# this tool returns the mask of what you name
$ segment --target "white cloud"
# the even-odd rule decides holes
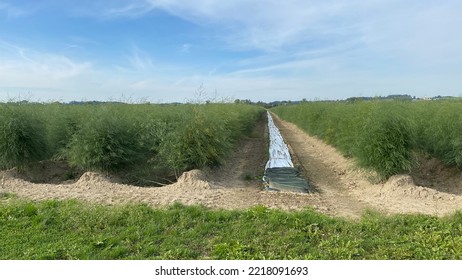
[[[271,51],[300,42],[308,41],[311,35],[315,35],[326,31],[324,25],[342,12],[345,8],[345,1],[312,1],[296,0],[280,1],[276,0],[262,1],[253,0],[219,1],[201,0],[197,1],[191,0],[149,0],[153,7],[164,10],[175,16],[203,25],[220,25],[228,35],[224,35],[222,39],[227,44],[234,48],[241,49],[258,49]]]
[[[58,54],[44,53],[24,48],[2,41],[0,41],[0,47],[16,53],[16,56],[4,57],[3,66],[14,72],[18,72],[39,74],[45,76],[49,79],[58,80],[71,78],[77,76],[90,69],[92,65],[90,62],[76,62],[65,56]]]
[[[104,14],[108,18],[149,16],[151,11],[162,10],[175,16],[202,26],[209,32],[208,36],[214,38],[211,48],[234,51],[249,51],[256,50],[272,54],[285,53],[288,57],[294,53],[309,52],[318,52],[325,56],[336,55],[343,51],[350,52],[352,47],[370,57],[384,55],[396,59],[403,59],[413,62],[418,61],[425,57],[429,61],[435,60],[447,62],[455,56],[460,56],[462,37],[458,35],[462,20],[459,14],[462,9],[462,2],[458,0],[449,0],[440,2],[413,0],[406,1],[396,0],[323,0],[289,0],[285,1],[275,0],[235,0],[231,1],[211,0],[135,0],[129,2],[114,0],[97,9],[92,5],[94,16]],[[185,44],[179,49],[187,52],[190,48],[190,44]],[[336,52],[329,53],[330,49]]]
[[[230,48],[236,50],[260,50],[271,53],[283,52],[320,51],[331,49],[340,49],[354,45],[361,50],[379,55],[387,54],[401,58],[405,56],[420,59],[424,56],[429,60],[460,56],[462,36],[458,36],[462,20],[459,13],[462,9],[462,1],[452,0],[440,2],[409,0],[411,1],[387,0],[364,1],[360,0],[339,1],[289,0],[285,1],[275,0],[262,1],[256,0],[236,0],[232,1],[208,0],[147,0],[155,9],[162,9],[176,16],[203,26],[213,26],[219,30],[215,35],[221,48]]]
[[[140,71],[154,70],[154,64],[150,55],[146,52],[142,50],[137,46],[133,44],[131,53],[127,58],[127,59],[129,63],[133,70]]]
[[[104,10],[102,14],[103,18],[106,19],[121,17],[129,17],[133,18],[145,15],[155,8],[151,5],[143,1],[132,1],[128,4],[123,4],[119,6],[115,7],[109,7]]]
[[[0,69],[0,83],[3,88],[34,89],[46,89],[50,91],[62,89],[64,90],[74,86],[77,88],[82,87],[82,81],[89,82],[88,77],[92,70],[92,62],[78,62],[60,54],[44,53],[29,49],[20,47],[4,41],[0,41],[0,45],[3,55],[0,55],[1,64]]]

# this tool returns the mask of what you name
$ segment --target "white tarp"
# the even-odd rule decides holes
[[[269,159],[266,165],[265,169],[279,167],[294,167],[291,158],[288,147],[285,143],[279,130],[276,126],[269,112],[268,113],[269,140]]]

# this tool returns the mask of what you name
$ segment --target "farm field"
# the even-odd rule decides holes
[[[314,191],[305,195],[290,193],[275,193],[262,191],[261,179],[268,152],[266,117],[263,108],[242,104],[195,104],[170,106],[114,104],[73,106],[60,104],[4,104],[1,113],[3,118],[2,137],[12,133],[24,137],[20,146],[7,136],[2,142],[2,191],[34,199],[79,199],[110,204],[136,202],[152,205],[169,205],[175,201],[189,205],[201,204],[211,208],[242,209],[258,205],[287,210],[299,210],[310,207],[329,215],[358,219],[368,208],[388,213],[418,213],[441,216],[450,214],[462,208],[461,173],[455,163],[446,158],[438,159],[437,146],[442,150],[440,142],[457,143],[457,131],[450,133],[457,123],[459,102],[387,102],[331,103],[315,102],[293,106],[280,106],[273,109],[273,116],[294,157],[296,164],[308,180]],[[358,160],[360,147],[371,150],[369,162],[380,162],[394,168],[382,173],[363,163],[368,160]],[[274,112],[302,127],[308,123],[315,128],[314,137],[307,134],[298,127],[281,119]],[[451,153],[457,155],[454,144]]]
[[[35,155],[23,163],[17,161],[15,167],[9,157],[3,154],[0,186],[3,229],[0,234],[10,237],[10,251],[1,258],[227,258],[237,258],[406,259],[434,259],[461,258],[462,250],[456,245],[461,234],[459,211],[462,207],[461,174],[456,164],[444,158],[438,159],[437,153],[424,150],[431,140],[416,141],[413,137],[424,130],[423,124],[437,123],[431,116],[444,108],[457,108],[457,103],[445,107],[435,101],[420,111],[421,119],[404,116],[420,108],[415,103],[362,103],[358,104],[314,103],[273,108],[273,117],[291,151],[295,164],[307,178],[314,191],[307,194],[262,191],[261,178],[267,158],[267,132],[265,112],[262,108],[240,104],[181,105],[169,107],[154,105],[87,105],[68,109],[63,105],[15,105],[13,112],[0,111],[4,120],[13,120],[10,116],[24,111],[32,115],[19,121],[27,129],[32,122],[44,129],[35,130],[43,134],[41,145],[48,145],[46,153],[25,153]],[[384,175],[370,167],[359,168],[356,154],[335,147],[338,135],[346,137],[335,124],[348,118],[330,120],[329,139],[307,135],[300,127],[310,118],[303,116],[294,121],[298,126],[286,121],[294,113],[312,112],[320,105],[319,119],[329,120],[329,107],[340,115],[341,109],[373,113],[404,108],[403,115],[388,114],[392,119],[403,118],[404,129],[408,131],[410,168]],[[96,233],[91,230],[74,237],[70,231],[55,233],[64,227],[79,228],[79,223],[65,226],[60,219],[45,226],[56,238],[42,246],[41,236],[29,241],[30,253],[19,255],[13,252],[24,240],[15,233],[31,227],[31,234],[57,213],[67,211],[88,217],[90,222],[84,227],[109,228]],[[89,132],[100,131],[114,137],[129,131],[134,136],[110,143],[126,155],[119,161],[116,153],[107,159],[107,150],[89,149],[91,156],[81,156],[77,152],[86,151],[85,127]],[[151,215],[160,215],[171,222],[190,218],[191,211],[200,218],[196,224],[162,224],[154,239],[161,245],[160,251],[152,253],[140,234],[155,228],[146,226],[142,219],[150,219]],[[180,233],[187,232],[191,229],[191,238],[201,239],[193,246],[174,250],[173,244],[187,244]],[[103,221],[90,220],[107,212],[106,220],[123,218],[121,224],[102,225]],[[238,236],[227,236],[225,227],[240,228],[244,233]],[[114,240],[108,237],[115,231],[130,235],[127,239]],[[87,126],[86,120],[105,121],[94,129]],[[316,238],[305,231],[313,226],[317,235],[321,228],[326,231]],[[259,235],[288,236],[270,242]],[[79,242],[101,244],[77,250]],[[81,236],[97,234],[102,239],[89,241]],[[266,223],[265,227],[253,227],[247,217],[252,216],[252,223]],[[72,112],[82,118],[64,117],[64,112]],[[118,121],[122,122],[124,129],[116,129]],[[175,228],[165,237],[167,228]],[[82,145],[72,151],[72,144]],[[101,138],[88,137],[90,142]],[[74,141],[76,131],[82,131]],[[397,227],[390,231],[384,231],[388,227]],[[222,222],[223,215],[231,218]],[[49,140],[59,136],[61,141]],[[49,213],[47,206],[56,209]],[[139,127],[149,128],[147,133]],[[69,238],[69,243],[59,243]],[[7,124],[2,130],[11,129]],[[50,217],[40,216],[50,213]],[[55,251],[49,248],[62,248]]]
[[[456,262],[341,262],[326,262],[322,260],[462,260],[462,36],[462,0],[434,1],[290,1],[148,0],[72,1],[0,0],[0,277],[5,279],[104,278],[175,278],[213,275],[228,278],[244,275],[272,277],[287,276],[318,278],[370,279],[374,277],[432,279],[461,272]],[[184,260],[204,260],[204,262],[62,262],[10,262],[15,259],[28,260]],[[218,259],[244,260],[240,262],[210,262]],[[264,260],[250,263],[246,259]]]

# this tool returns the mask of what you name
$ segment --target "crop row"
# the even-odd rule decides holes
[[[462,101],[417,101],[413,102],[393,101],[370,101],[368,102],[309,102],[297,105],[276,107],[272,110],[282,118],[292,122],[310,134],[315,136],[334,146],[345,155],[354,157],[360,166],[374,170],[382,180],[394,174],[410,172],[417,164],[416,155],[420,154],[429,155],[443,160],[446,164],[462,167]]]
[[[72,166],[86,170],[102,171],[107,172],[130,168],[143,169],[149,173],[158,173],[165,177],[177,175],[186,170],[220,164],[239,138],[248,133],[262,114],[263,110],[257,107],[243,104],[208,104],[200,105],[194,104],[176,105],[126,104],[101,104],[71,105],[55,103],[51,104],[26,104],[10,103],[0,105],[0,168],[4,169],[13,167],[24,168],[35,162],[43,160],[65,160]]]

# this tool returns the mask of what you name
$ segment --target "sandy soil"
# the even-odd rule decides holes
[[[44,174],[42,180],[35,179],[37,174],[18,175],[14,170],[0,172],[0,192],[14,193],[21,197],[37,200],[54,199],[78,199],[92,202],[110,204],[142,202],[157,207],[179,202],[187,205],[202,204],[211,208],[234,209],[244,209],[257,205],[286,210],[298,210],[310,207],[328,215],[352,218],[359,218],[366,209],[373,209],[387,213],[421,213],[442,216],[462,208],[462,175],[459,170],[448,168],[434,159],[424,159],[422,165],[414,174],[394,176],[384,184],[373,184],[368,180],[369,174],[356,169],[353,161],[342,156],[336,150],[317,139],[309,136],[292,124],[281,120],[275,116],[275,120],[291,150],[295,163],[309,180],[312,192],[308,194],[264,191],[260,180],[267,158],[268,139],[266,123],[261,120],[250,137],[242,140],[228,162],[218,169],[194,170],[184,173],[176,183],[162,187],[140,187],[122,184],[116,179],[92,172],[87,172],[81,175],[69,170],[64,166],[51,166],[52,173],[44,166],[39,166],[36,173]]]

